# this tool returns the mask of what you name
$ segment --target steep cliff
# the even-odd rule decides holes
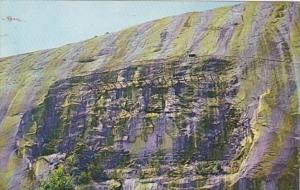
[[[300,88],[300,3],[267,3],[251,2],[230,7],[197,13],[188,13],[145,23],[119,32],[93,38],[87,41],[66,45],[57,49],[46,50],[0,59],[0,189],[28,189],[37,188],[55,168],[61,167],[78,189],[277,189],[299,189]]]

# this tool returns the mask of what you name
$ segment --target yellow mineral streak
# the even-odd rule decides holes
[[[196,54],[203,55],[212,55],[217,51],[216,46],[219,35],[220,37],[220,32],[223,26],[224,26],[229,15],[228,13],[230,12],[230,8],[226,7],[227,8],[217,9],[216,9],[212,12],[213,16],[212,20],[211,20],[206,33],[201,42],[201,47],[199,47],[199,49]]]
[[[179,53],[183,53],[187,51],[188,51],[195,34],[197,23],[199,21],[199,17],[200,13],[194,12],[192,13],[186,14],[186,19],[177,30],[178,35],[176,37],[171,43],[170,47],[168,49],[172,50],[165,56],[167,57],[171,57],[178,56]]]
[[[242,15],[242,23],[238,25],[234,31],[233,35],[229,43],[228,48],[229,46],[229,51],[231,55],[241,55],[247,45],[249,36],[251,35],[253,22],[254,22],[255,16],[252,16],[257,13],[257,11],[258,7],[262,4],[256,3],[248,3],[250,2],[244,4],[245,9]]]
[[[149,32],[149,35],[145,36],[145,44],[143,48],[143,50],[136,58],[136,60],[149,60],[158,55],[158,52],[155,51],[159,45],[161,41],[161,35],[160,37],[161,32],[165,30],[166,29],[168,24],[172,21],[172,17],[168,17],[155,21],[151,28]]]

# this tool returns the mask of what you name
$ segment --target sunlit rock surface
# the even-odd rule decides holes
[[[61,165],[71,175],[78,189],[246,189],[299,189],[300,85],[300,5],[296,3],[265,3],[251,2],[230,7],[197,13],[188,13],[149,22],[118,32],[57,48],[4,58],[0,60],[0,189],[37,189],[41,181],[46,179],[49,172]],[[86,184],[82,184],[79,179],[82,173],[92,174],[92,179]]]

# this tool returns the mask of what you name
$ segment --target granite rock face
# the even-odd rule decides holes
[[[300,83],[300,5],[296,3],[264,3],[253,2],[199,13],[190,13],[149,22],[126,30],[55,49],[42,51],[0,59],[0,135],[0,189],[35,189],[56,168],[60,166],[71,176],[77,189],[241,189],[299,189]]]

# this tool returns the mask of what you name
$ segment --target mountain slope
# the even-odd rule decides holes
[[[199,13],[188,13],[145,23],[122,31],[53,49],[24,54],[0,59],[0,184],[3,189],[20,189],[36,187],[38,183],[51,168],[62,163],[78,185],[81,186],[77,179],[84,172],[94,174],[89,184],[95,188],[109,188],[121,186],[125,189],[216,188],[256,189],[261,188],[297,189],[299,173],[299,160],[300,66],[300,5],[296,3],[266,3],[253,2]]]

